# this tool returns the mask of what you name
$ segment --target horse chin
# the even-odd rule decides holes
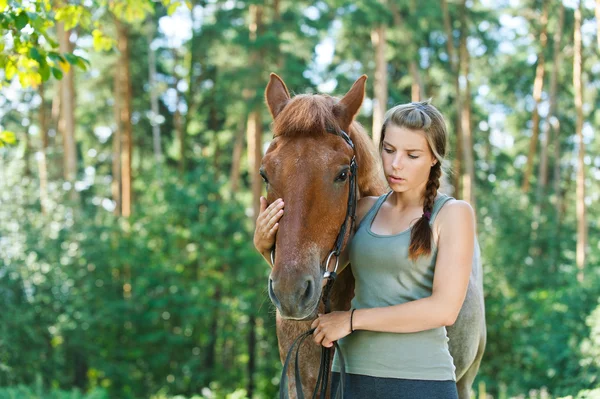
[[[318,308],[319,300],[317,300],[313,306],[309,307],[313,309],[311,311],[305,314],[297,315],[296,314],[292,315],[285,314],[279,309],[279,313],[282,318],[282,319],[296,321],[311,321],[317,318],[318,312]]]

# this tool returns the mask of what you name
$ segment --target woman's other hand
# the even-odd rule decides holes
[[[333,342],[338,340],[350,334],[351,332],[350,321],[351,315],[351,311],[336,311],[326,314],[318,314],[318,318],[313,321],[310,328],[315,328],[314,334],[314,340],[316,344],[329,348],[333,346]]]

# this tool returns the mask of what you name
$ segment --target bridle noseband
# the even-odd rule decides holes
[[[337,276],[337,271],[339,264],[339,258],[347,232],[353,229],[356,215],[357,195],[357,167],[354,144],[347,133],[342,130],[327,129],[328,132],[342,137],[350,146],[354,153],[350,165],[349,191],[346,214],[332,250],[327,257],[322,270],[324,270],[323,278],[327,281],[322,293],[322,299],[324,303],[325,313],[331,313],[330,295],[333,284]],[[280,382],[280,399],[288,398],[287,370],[294,348],[298,343],[295,358],[295,374],[297,399],[304,399],[301,383],[301,377],[299,371],[299,350],[303,341],[313,333],[315,329],[310,329],[301,335],[292,343],[283,366]],[[329,376],[329,366],[332,354],[332,349],[321,346],[321,359],[317,382],[311,398],[316,398],[319,392],[319,398],[325,399]],[[334,346],[338,352],[340,360],[340,369],[341,379],[335,398],[344,398],[345,362],[342,353],[336,340]],[[331,259],[335,254],[336,262],[333,271],[329,271],[329,264]],[[274,268],[275,244],[271,251],[271,263]]]

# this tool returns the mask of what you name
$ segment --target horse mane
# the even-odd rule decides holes
[[[334,106],[340,99],[328,95],[320,94],[305,94],[294,96],[277,116],[273,124],[274,137],[320,136],[330,134],[328,131],[340,129],[339,123],[333,111]],[[360,123],[353,121],[348,133],[354,144],[358,169],[358,176],[357,180],[360,197],[371,196],[378,196],[385,192],[386,186],[380,161],[374,144]]]

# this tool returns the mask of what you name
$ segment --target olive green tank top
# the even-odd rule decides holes
[[[381,206],[393,190],[381,196],[361,221],[349,247],[349,257],[355,280],[355,295],[351,302],[352,308],[358,309],[391,306],[431,296],[437,251],[436,245],[432,241],[432,253],[428,256],[422,256],[415,261],[409,260],[408,255],[411,228],[394,235],[380,235],[371,231],[371,224]],[[447,333],[445,326],[433,329],[412,333],[395,333],[358,330],[338,341],[346,363],[346,372],[378,377],[432,380],[456,380],[455,369],[449,350]],[[453,197],[438,192],[430,219],[431,226],[442,206]],[[339,360],[336,352],[331,370],[339,372]]]

